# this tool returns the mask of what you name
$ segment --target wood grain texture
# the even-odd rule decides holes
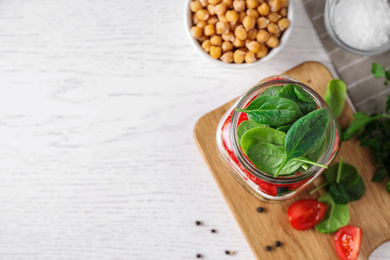
[[[127,260],[194,259],[197,253],[202,253],[205,259],[219,260],[231,258],[223,253],[227,249],[236,250],[235,260],[255,259],[252,252],[197,149],[192,136],[193,128],[198,118],[242,93],[262,78],[285,71],[307,60],[315,60],[332,66],[299,0],[293,0],[295,21],[291,36],[282,51],[267,63],[245,70],[233,70],[217,67],[200,56],[187,38],[184,25],[184,1],[123,0],[1,0],[0,5],[0,260],[67,259],[123,259]],[[390,246],[379,252],[377,260],[383,260],[390,255]],[[199,227],[193,223],[200,219],[204,224]],[[218,229],[215,235],[209,231],[213,228]]]
[[[305,198],[317,199],[319,194],[310,195],[309,191],[322,182],[321,177],[305,190],[292,199],[280,203],[270,204],[260,201],[250,195],[234,178],[229,172],[229,167],[223,161],[217,151],[215,137],[216,127],[220,119],[233,102],[230,102],[204,116],[199,120],[194,129],[194,136],[198,146],[228,204],[241,228],[257,259],[337,259],[333,242],[333,234],[323,234],[313,229],[306,231],[296,231],[291,227],[287,217],[287,209],[294,201]],[[371,182],[374,171],[372,158],[368,150],[360,147],[357,139],[342,143],[340,153],[334,161],[338,161],[340,156],[344,156],[344,162],[354,165],[362,175],[367,191],[365,195],[361,200],[349,204],[351,218],[349,224],[361,227],[363,231],[363,241],[360,255],[360,259],[367,259],[371,252],[381,244],[390,239],[390,226],[388,221],[390,217],[388,194],[382,185]],[[321,64],[313,62],[306,62],[284,73],[310,86],[321,95],[325,94],[327,84],[333,77],[326,67]],[[347,103],[339,120],[341,127],[345,127],[352,119],[352,110]],[[263,248],[277,240],[281,240],[284,246],[280,248],[275,248],[268,253]],[[266,209],[265,213],[259,214],[255,210],[258,205],[262,205]]]

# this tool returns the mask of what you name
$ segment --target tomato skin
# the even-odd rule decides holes
[[[316,200],[309,199],[300,200],[295,202],[289,207],[287,212],[288,214],[289,220],[293,228],[299,230],[305,230],[309,229],[313,227],[321,221],[324,216],[326,212],[326,205]]]
[[[346,226],[339,229],[335,235],[334,239],[335,247],[338,257],[342,260],[357,260],[360,251],[362,239],[362,229],[358,227],[352,226]]]

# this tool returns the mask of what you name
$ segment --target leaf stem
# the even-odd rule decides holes
[[[329,168],[325,165],[319,164],[315,162],[305,159],[301,157],[297,158],[294,158],[294,160],[306,163],[317,166],[324,168],[328,169],[326,168]]]
[[[336,183],[339,183],[341,176],[342,165],[343,161],[343,157],[341,155],[338,167],[337,176]]]
[[[275,178],[277,177],[279,173],[286,164],[288,161],[287,157],[286,160],[285,158],[282,164],[281,164],[277,171],[274,175],[274,179]]]
[[[328,181],[326,181],[326,182],[317,187],[311,191],[310,190],[310,195],[311,195],[327,185],[331,183]]]

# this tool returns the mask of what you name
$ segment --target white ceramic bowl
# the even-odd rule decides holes
[[[293,16],[293,7],[291,1],[289,1],[288,12],[287,18],[290,20],[290,25],[284,32],[280,39],[280,43],[278,47],[274,48],[264,57],[252,63],[244,63],[240,64],[230,63],[226,63],[218,59],[213,58],[201,48],[201,46],[199,42],[190,35],[190,29],[193,25],[192,24],[192,17],[190,7],[190,2],[193,0],[186,0],[185,11],[185,15],[184,17],[185,21],[186,33],[192,44],[198,51],[201,55],[211,62],[215,64],[226,68],[237,69],[246,68],[250,68],[266,62],[276,55],[285,45],[291,33],[294,21]]]

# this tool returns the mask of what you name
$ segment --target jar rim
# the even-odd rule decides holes
[[[281,75],[277,75],[266,79],[261,83],[247,91],[236,104],[237,104],[234,108],[231,121],[230,134],[231,142],[234,153],[241,164],[244,168],[256,177],[272,183],[289,184],[304,180],[312,176],[316,173],[320,172],[322,173],[325,169],[318,166],[312,166],[305,171],[297,175],[282,176],[274,177],[270,174],[263,172],[253,165],[242,152],[238,143],[237,132],[238,122],[241,112],[236,111],[235,108],[242,109],[250,102],[252,98],[259,94],[267,88],[275,86],[284,86],[290,84],[294,84],[301,87],[312,96],[318,108],[326,108],[331,116],[331,119],[327,129],[327,134],[331,140],[325,143],[325,145],[317,163],[327,165],[333,160],[337,153],[337,152],[332,153],[337,136],[341,131],[337,122],[334,118],[329,108],[323,98],[318,93],[308,86],[303,83],[299,82],[292,78]],[[283,78],[281,79],[273,79],[275,78]]]

